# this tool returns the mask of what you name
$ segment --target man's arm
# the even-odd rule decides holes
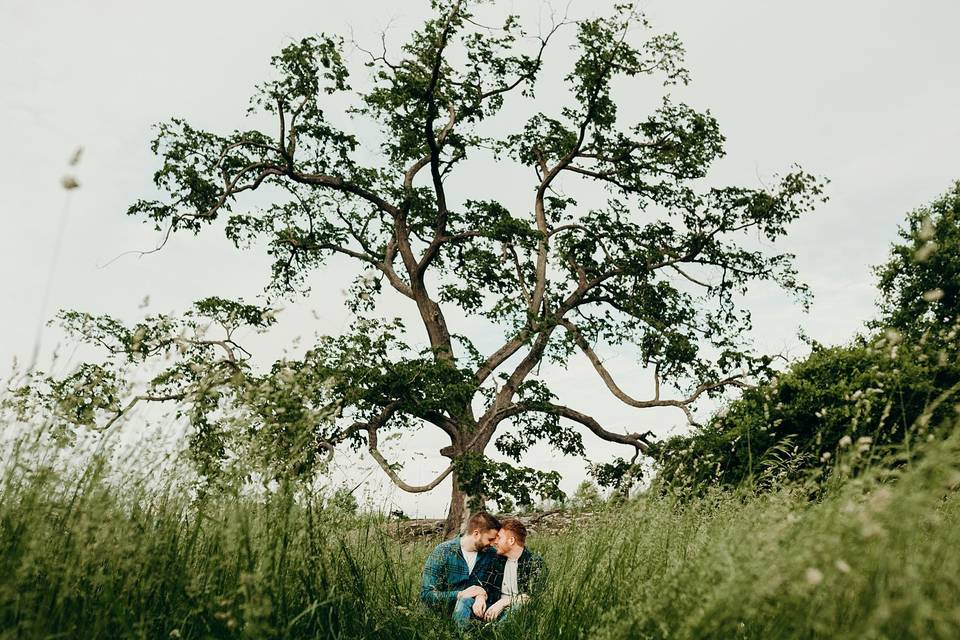
[[[442,546],[438,545],[428,556],[423,570],[420,597],[421,601],[430,606],[441,607],[453,603],[457,598],[458,591],[447,589],[447,570],[445,554]]]
[[[472,609],[474,615],[479,618],[483,617],[487,609],[487,594],[485,590],[483,593],[476,595]]]
[[[506,608],[511,605],[512,601],[511,597],[507,596],[503,596],[493,604],[486,608],[484,618],[489,621],[497,619],[502,611]]]

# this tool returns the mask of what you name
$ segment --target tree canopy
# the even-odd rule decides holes
[[[635,93],[689,81],[677,34],[655,32],[635,6],[622,3],[608,16],[579,20],[557,19],[534,36],[511,14],[497,27],[484,26],[477,16],[484,2],[433,0],[434,15],[397,50],[366,51],[367,87],[353,90],[342,38],[324,34],[290,44],[272,59],[273,76],[257,88],[248,110],[258,124],[272,119],[272,126],[222,133],[203,131],[178,118],[159,125],[152,148],[162,162],[154,177],[160,196],[135,202],[128,212],[155,225],[160,234],[221,232],[238,247],[266,247],[273,261],[268,288],[273,296],[300,296],[335,255],[353,260],[357,276],[347,301],[358,317],[346,333],[323,339],[299,361],[282,360],[268,374],[253,373],[231,335],[238,323],[265,329],[268,309],[216,299],[200,302],[188,322],[158,315],[130,330],[107,318],[72,313],[63,317],[71,329],[111,350],[117,367],[170,353],[175,362],[150,381],[142,399],[178,401],[189,415],[211,464],[225,453],[224,434],[232,429],[299,446],[282,454],[287,466],[305,469],[343,443],[367,450],[398,487],[423,492],[453,476],[448,530],[460,523],[466,495],[481,500],[508,494],[521,502],[558,495],[558,473],[520,465],[529,446],[544,440],[566,454],[583,455],[582,431],[625,447],[629,456],[597,467],[597,478],[612,484],[632,482],[651,440],[643,427],[603,425],[590,415],[589,398],[559,398],[535,372],[541,362],[585,357],[615,397],[634,408],[674,407],[692,421],[695,401],[745,384],[771,361],[749,345],[750,314],[739,297],[754,283],[768,281],[806,300],[789,254],[770,251],[791,223],[823,197],[823,181],[797,169],[762,188],[708,186],[708,169],[723,153],[724,138],[713,115],[664,96],[652,113],[640,116],[629,104]],[[449,466],[425,486],[404,483],[400,466],[385,459],[379,445],[388,435],[422,424],[444,432]],[[520,208],[505,205],[497,181],[472,183],[472,196],[450,191],[451,176],[479,174],[484,163],[510,163],[516,181],[530,184],[529,201]],[[634,398],[614,379],[597,352],[597,347],[635,349],[639,367],[650,375],[651,397]],[[550,46],[568,35],[576,59],[563,77],[567,97],[561,105],[536,99]],[[406,328],[375,306],[388,289],[417,311],[430,346],[420,351],[404,339]],[[454,331],[449,319],[480,316],[503,335],[499,346],[481,353],[476,337]],[[507,107],[529,114],[521,128],[507,129],[496,116]],[[342,99],[362,126],[343,128],[331,114]],[[202,315],[224,332],[216,338],[196,337],[193,326]],[[599,185],[603,194],[583,201],[567,194],[578,183]],[[223,410],[230,401],[243,408],[244,422],[227,422]],[[515,463],[498,463],[486,455],[490,442]],[[107,413],[117,418],[127,406],[106,395]],[[267,192],[267,206],[245,198],[255,191]]]

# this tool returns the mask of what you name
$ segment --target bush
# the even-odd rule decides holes
[[[902,242],[891,247],[889,262],[874,269],[878,277],[880,318],[868,323],[874,334],[858,337],[846,346],[826,347],[814,343],[812,353],[776,377],[745,393],[690,436],[679,436],[658,444],[652,451],[661,466],[658,482],[664,487],[696,489],[710,484],[737,485],[748,479],[766,488],[832,465],[839,447],[851,447],[859,457],[855,465],[896,445],[934,436],[929,426],[951,419],[960,375],[960,314],[960,182],[929,206],[910,212],[899,232]]]
[[[832,466],[838,448],[851,447],[862,462],[888,452],[892,446],[934,436],[933,425],[943,424],[955,414],[953,402],[930,404],[960,382],[960,363],[947,353],[922,342],[911,344],[898,341],[892,336],[871,340],[860,339],[849,345],[829,348],[817,345],[807,359],[796,363],[771,381],[749,390],[691,436],[679,436],[658,444],[653,451],[660,464],[658,483],[675,487],[717,484],[735,487],[749,478],[764,487],[800,478],[814,469]]]

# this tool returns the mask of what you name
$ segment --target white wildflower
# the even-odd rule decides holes
[[[914,260],[917,262],[924,262],[938,249],[937,243],[932,241],[927,241],[918,249],[914,253]]]

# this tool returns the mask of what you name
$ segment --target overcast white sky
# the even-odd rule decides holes
[[[152,124],[176,115],[204,128],[227,131],[239,126],[253,85],[265,79],[269,57],[287,43],[318,31],[349,33],[369,44],[389,25],[389,43],[398,44],[426,13],[429,2],[229,1],[1,1],[0,10],[0,136],[7,151],[0,156],[0,300],[3,305],[0,364],[30,357],[39,323],[63,307],[136,318],[140,301],[150,295],[149,312],[176,311],[205,295],[256,297],[266,282],[267,264],[261,255],[237,252],[217,233],[176,237],[163,252],[141,258],[117,255],[155,245],[156,237],[149,227],[123,215],[132,200],[152,194],[151,176],[157,165],[148,148]],[[782,296],[766,290],[753,298],[757,342],[764,349],[802,355],[797,328],[828,344],[846,341],[873,314],[874,290],[869,266],[883,261],[904,212],[933,199],[960,175],[960,73],[960,3],[953,0],[844,0],[770,1],[652,0],[644,5],[657,31],[677,31],[687,47],[692,84],[671,93],[698,108],[711,108],[728,139],[726,158],[719,163],[710,181],[757,186],[796,163],[831,180],[831,201],[794,226],[782,248],[796,253],[799,272],[816,293],[812,311],[806,315]],[[682,430],[679,414],[640,415],[611,398],[583,361],[567,370],[542,372],[570,402],[612,425],[651,428],[661,434]],[[338,332],[350,318],[339,302],[347,275],[336,269],[314,277],[314,296],[286,308],[278,335],[260,344],[270,358],[294,336]],[[426,496],[395,495],[380,483],[370,481],[369,494],[384,505],[393,501],[410,514],[434,514],[446,508],[446,484]],[[410,462],[404,472],[409,482],[424,482],[445,465],[440,456],[413,457],[415,449],[435,450],[433,438],[420,433],[392,455]],[[559,469],[569,490],[584,477],[583,461],[561,461],[544,449],[535,450],[527,463]],[[619,98],[641,111],[661,96],[655,82],[625,86]],[[639,396],[647,388],[628,358],[608,353],[613,371]],[[524,191],[499,167],[477,167],[469,180],[474,187],[491,182]],[[58,183],[76,146],[86,149],[75,172],[82,186],[67,196]],[[517,11],[536,21],[540,0],[498,2],[487,14]],[[572,17],[602,12],[610,3],[573,0],[569,10]],[[562,97],[560,64],[540,95],[546,100]],[[368,465],[342,463],[338,477],[366,478]],[[603,460],[618,451],[587,439],[591,455]],[[59,336],[44,334],[44,353],[49,353]],[[56,236],[63,220],[63,247],[56,252]]]

